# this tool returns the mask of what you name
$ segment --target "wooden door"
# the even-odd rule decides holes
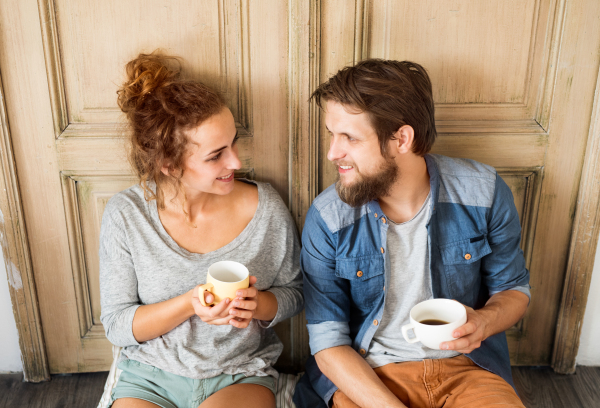
[[[130,0],[0,0],[0,112],[4,179],[0,183],[9,190],[0,200],[6,220],[10,214],[13,247],[5,253],[20,333],[26,373],[31,380],[47,378],[46,365],[52,373],[106,370],[112,357],[99,320],[97,247],[101,214],[110,196],[135,182],[125,159],[123,119],[117,107],[115,90],[123,79],[123,65],[139,52],[159,48],[185,58],[184,71],[223,92],[234,115],[241,138],[242,175],[272,183],[288,204],[300,228],[312,198],[335,180],[334,170],[326,159],[328,140],[317,107],[306,102],[313,89],[341,67],[371,56],[416,61],[428,68],[433,82],[439,136],[433,152],[452,156],[472,158],[497,167],[513,191],[523,227],[522,244],[531,273],[532,301],[525,320],[509,331],[511,356],[515,364],[550,364],[581,175],[600,60],[600,4],[595,0],[503,0],[491,1],[469,0]],[[309,350],[302,316],[277,326],[285,347],[278,366],[299,369]]]
[[[523,228],[522,246],[531,275],[532,300],[525,319],[507,332],[513,365],[546,365],[551,363],[557,316],[560,306],[574,215],[598,72],[600,35],[599,12],[600,3],[596,1],[511,0],[493,1],[467,0],[438,1],[384,0],[321,0],[318,13],[320,20],[320,81],[324,81],[341,67],[365,58],[379,58],[416,61],[428,70],[433,84],[438,134],[433,153],[474,159],[496,167],[513,192]],[[335,168],[325,159],[329,141],[323,124],[320,129],[318,174],[319,192],[336,180]]]
[[[126,160],[123,117],[116,104],[116,90],[124,78],[124,65],[141,51],[150,52],[157,48],[184,58],[183,72],[221,92],[234,115],[240,136],[239,149],[243,168],[238,175],[270,182],[288,203],[290,194],[288,94],[288,3],[283,1],[188,0],[172,1],[146,0],[125,1],[115,0],[5,0],[0,4],[0,66],[20,187],[48,363],[51,373],[107,370],[112,360],[112,354],[101,323],[98,275],[98,236],[104,206],[111,195],[136,183]],[[281,367],[291,365],[294,358],[291,348],[292,322],[288,321],[276,328],[287,347],[280,361]]]

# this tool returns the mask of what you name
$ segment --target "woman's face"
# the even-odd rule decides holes
[[[233,190],[234,182],[234,170],[241,169],[241,163],[238,157],[236,144],[237,138],[237,133],[233,116],[229,109],[225,107],[217,114],[211,117],[187,133],[190,140],[187,156],[184,162],[184,172],[181,181],[189,197],[199,193],[208,193],[222,195],[228,194]]]

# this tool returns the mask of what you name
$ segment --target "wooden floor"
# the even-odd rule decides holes
[[[105,380],[107,373],[94,373],[77,375],[53,376],[50,382],[38,384],[23,383],[20,374],[12,374],[0,375],[0,408],[95,408],[102,394]],[[514,367],[513,374],[516,386],[524,403],[527,408],[600,408],[600,367],[578,367],[576,374],[567,376],[555,374],[550,368]]]

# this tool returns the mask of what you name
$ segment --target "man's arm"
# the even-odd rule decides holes
[[[320,370],[349,398],[356,404],[364,408],[374,407],[378,408],[383,407],[390,407],[395,408],[406,407],[382,382],[367,362],[353,349],[349,346],[339,346],[322,350],[315,355],[316,360]]]
[[[526,268],[523,253],[520,248],[521,232],[519,217],[514,202],[512,192],[500,176],[497,176],[495,195],[488,222],[488,231],[487,238],[492,252],[483,258],[481,268],[482,280],[490,292],[490,297],[483,308],[476,310],[467,307],[467,323],[455,331],[454,335],[458,340],[442,343],[441,349],[455,350],[464,353],[469,353],[480,346],[482,341],[493,335],[504,331],[516,324],[525,314],[529,301],[529,273]]]
[[[457,340],[441,343],[441,349],[452,350],[467,354],[481,346],[481,342],[491,336],[502,332],[508,329],[518,322],[524,315],[527,309],[529,301],[529,297],[524,293],[514,290],[507,290],[494,295],[488,300],[483,308],[476,310],[466,306],[467,312],[467,323],[454,331],[453,335]]]

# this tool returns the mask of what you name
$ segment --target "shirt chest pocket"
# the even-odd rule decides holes
[[[481,282],[481,259],[492,252],[485,234],[451,243],[439,247],[446,277],[452,289],[454,296],[458,297],[465,293],[477,293]]]
[[[385,273],[383,257],[380,255],[374,255],[355,258],[342,258],[336,260],[336,276],[348,280],[351,291],[352,301],[358,308],[365,311],[375,305],[383,294],[385,282],[384,279]]]

